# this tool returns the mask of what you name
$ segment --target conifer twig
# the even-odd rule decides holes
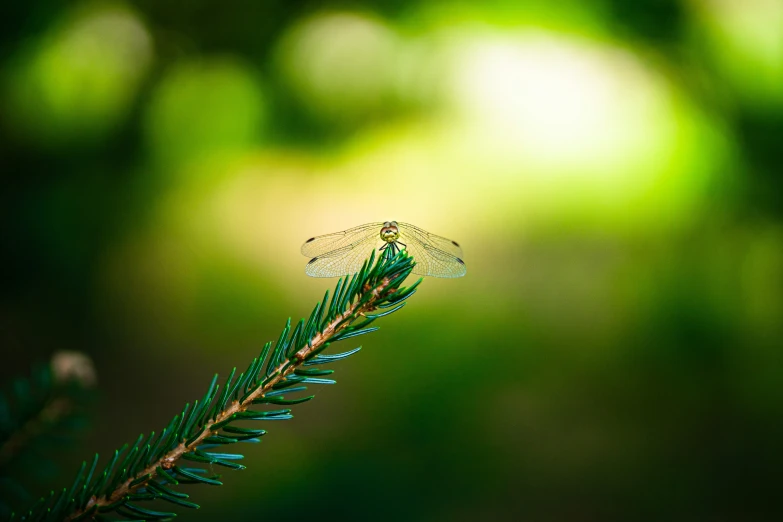
[[[202,402],[195,401],[193,407],[186,406],[156,438],[153,432],[145,439],[140,437],[120,462],[120,456],[126,448],[116,451],[104,470],[96,474],[97,454],[89,467],[84,462],[72,486],[58,494],[54,493],[20,516],[20,520],[87,520],[111,512],[127,518],[156,520],[174,517],[175,513],[156,511],[137,505],[140,501],[164,500],[181,506],[195,508],[199,506],[187,500],[188,495],[172,488],[181,483],[198,483],[222,485],[217,476],[206,476],[204,468],[183,467],[180,461],[187,460],[205,465],[215,464],[234,469],[245,468],[234,462],[243,455],[211,452],[213,447],[245,441],[256,442],[266,431],[232,426],[237,420],[284,420],[291,417],[289,409],[270,411],[253,409],[254,404],[291,405],[311,400],[313,396],[289,399],[282,395],[302,391],[307,383],[332,384],[334,380],[321,378],[333,371],[308,367],[335,362],[356,353],[359,348],[335,355],[319,355],[330,343],[375,331],[378,327],[367,327],[370,323],[403,307],[403,301],[413,294],[420,281],[405,289],[399,287],[413,269],[413,260],[404,251],[394,256],[385,254],[374,263],[374,254],[353,277],[339,280],[330,302],[328,290],[323,301],[317,305],[306,322],[303,318],[291,332],[290,318],[276,344],[267,343],[259,356],[253,360],[247,370],[234,380],[235,368],[220,393],[216,374]],[[379,307],[389,309],[374,313]]]

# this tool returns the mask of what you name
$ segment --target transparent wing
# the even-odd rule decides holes
[[[313,258],[306,266],[306,274],[313,277],[336,277],[356,273],[361,269],[363,263],[370,255],[373,250],[382,246],[384,242],[378,234],[373,233],[362,240],[344,247]]]
[[[379,236],[383,223],[371,223],[351,228],[344,231],[319,236],[308,239],[301,247],[301,252],[304,256],[312,258],[320,256],[364,241],[372,235]]]
[[[416,262],[412,272],[419,275],[447,278],[463,277],[466,273],[466,267],[463,261],[454,255],[422,242],[413,236],[408,236],[406,244],[406,249]]]
[[[463,255],[462,249],[458,243],[450,239],[430,233],[416,226],[406,223],[398,223],[400,232],[400,242],[407,243],[406,238],[415,238],[423,245],[431,245],[437,249],[461,259]]]

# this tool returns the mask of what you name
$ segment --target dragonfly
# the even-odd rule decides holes
[[[463,277],[466,272],[466,266],[462,259],[463,255],[460,245],[452,240],[426,231],[411,224],[394,221],[367,223],[343,231],[310,238],[301,247],[302,255],[311,258],[306,267],[306,274],[313,277],[335,277],[352,274],[360,270],[364,262],[374,250],[395,254],[404,248],[414,259],[415,265],[412,272],[419,275],[446,278]]]

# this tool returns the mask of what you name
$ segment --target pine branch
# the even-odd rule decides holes
[[[102,472],[96,473],[98,454],[88,466],[85,461],[71,486],[40,500],[35,506],[20,516],[19,520],[63,520],[68,521],[102,519],[109,513],[132,519],[159,520],[175,517],[175,513],[150,509],[139,504],[162,499],[178,506],[198,508],[176,485],[192,483],[220,485],[219,476],[209,475],[203,466],[217,465],[232,469],[244,469],[234,461],[243,459],[243,454],[218,452],[217,448],[243,442],[258,442],[265,430],[234,426],[235,421],[285,420],[292,417],[290,408],[272,410],[254,409],[254,405],[289,406],[309,401],[314,396],[294,397],[290,395],[306,390],[306,384],[334,384],[333,380],[324,378],[333,372],[315,367],[341,360],[357,352],[360,348],[333,355],[321,354],[332,343],[378,330],[371,323],[402,308],[421,280],[407,288],[399,287],[414,267],[413,259],[403,251],[395,256],[385,254],[374,263],[374,253],[354,277],[340,279],[330,301],[328,292],[306,320],[300,320],[292,331],[290,318],[276,343],[269,342],[244,372],[235,379],[236,367],[230,374],[221,391],[216,374],[202,400],[186,406],[159,435],[140,436],[133,445],[116,451]],[[182,462],[195,463],[196,468]]]

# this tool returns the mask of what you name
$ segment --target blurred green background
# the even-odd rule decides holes
[[[127,2],[6,2],[0,10],[0,157],[2,161],[0,333],[4,380],[58,349],[83,350],[95,359],[101,396],[88,437],[62,459],[62,473],[40,489],[65,486],[81,460],[162,427],[185,403],[199,397],[212,374],[248,364],[265,341],[276,338],[287,317],[306,315],[332,281],[306,278],[299,246],[306,238],[371,221],[399,219],[457,240],[464,246],[468,275],[460,280],[427,279],[407,307],[364,340],[364,351],[337,367],[338,386],[316,388],[317,400],[296,408],[294,421],[272,425],[263,445],[247,448],[247,471],[225,474],[226,487],[194,491],[202,510],[183,514],[183,520],[339,520],[722,521],[781,520],[780,487],[783,450],[783,2],[776,0],[411,1]]]

